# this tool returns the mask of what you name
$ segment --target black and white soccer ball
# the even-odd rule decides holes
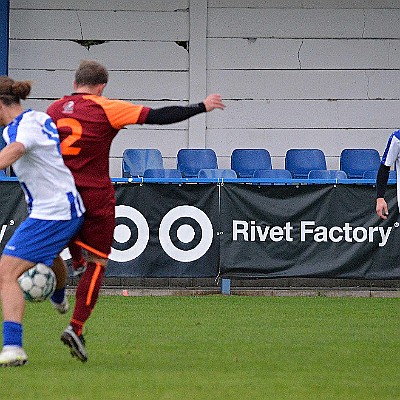
[[[54,292],[56,287],[56,277],[52,269],[42,263],[38,263],[23,274],[19,277],[18,282],[20,286],[23,293],[25,299],[32,302],[41,302],[45,300],[51,296]]]

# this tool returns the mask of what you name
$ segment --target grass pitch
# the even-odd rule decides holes
[[[400,299],[363,298],[284,297],[247,297],[214,295],[199,297],[142,297],[102,296],[87,326],[86,338],[89,361],[84,364],[70,357],[68,349],[58,340],[71,315],[63,316],[57,315],[48,302],[41,304],[27,304],[24,326],[24,345],[29,357],[29,363],[25,367],[0,369],[0,399],[50,400],[138,399],[142,400],[235,399],[241,400],[352,399],[369,400],[400,399]]]

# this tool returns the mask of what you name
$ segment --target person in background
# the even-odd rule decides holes
[[[378,171],[376,183],[377,192],[376,207],[376,212],[379,217],[386,220],[389,213],[387,204],[384,198],[387,186],[388,179],[389,177],[390,167],[395,164],[397,171],[400,171],[400,130],[396,130],[389,138],[385,150],[382,157],[380,167]],[[397,182],[397,200],[400,210],[400,181],[398,177]]]
[[[77,286],[75,308],[69,325],[62,335],[63,342],[70,347],[71,352],[82,361],[87,361],[87,354],[84,344],[83,327],[96,304],[104,272],[111,249],[115,224],[115,196],[109,173],[109,154],[112,141],[122,127],[132,124],[170,124],[185,120],[198,114],[224,108],[220,94],[211,94],[202,102],[185,106],[171,106],[155,109],[119,100],[114,100],[101,96],[108,82],[108,70],[97,61],[82,61],[75,73],[74,92],[51,104],[47,111],[57,125],[60,135],[62,153],[66,164],[71,171],[86,208],[85,220],[76,245],[69,246],[74,271],[82,274]],[[86,250],[87,259],[83,258],[82,248]]]
[[[79,229],[83,223],[84,205],[75,185],[72,174],[64,164],[60,151],[59,137],[55,124],[47,114],[29,109],[24,111],[19,101],[29,96],[32,84],[28,81],[17,81],[5,76],[0,76],[0,125],[5,125],[2,135],[7,145],[0,151],[0,170],[12,165],[24,193],[28,206],[28,217],[21,223],[7,243],[0,259],[0,297],[3,319],[2,327],[3,345],[0,355],[0,367],[21,366],[29,360],[23,348],[23,329],[22,322],[25,306],[25,301],[18,283],[18,277],[37,263],[43,263],[50,267],[54,264],[54,270],[57,280],[56,290],[51,299],[56,309],[63,314],[69,307],[65,295],[65,285],[67,273],[66,265],[59,255]]]

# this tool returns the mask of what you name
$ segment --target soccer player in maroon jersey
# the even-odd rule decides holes
[[[112,100],[102,96],[103,91],[108,81],[108,70],[96,61],[82,61],[75,74],[74,93],[54,102],[47,111],[58,127],[64,161],[74,176],[76,185],[86,208],[84,224],[75,243],[71,243],[69,247],[73,261],[73,268],[84,270],[76,291],[76,303],[70,323],[60,338],[70,349],[72,355],[84,362],[88,360],[82,330],[96,303],[109,254],[110,254],[115,224],[115,202],[114,191],[109,175],[109,154],[112,141],[122,127],[132,124],[169,124],[179,122],[201,113],[225,108],[220,95],[211,93],[203,102],[186,106],[171,106],[155,109],[119,100]],[[87,260],[84,259],[81,248],[87,251]]]

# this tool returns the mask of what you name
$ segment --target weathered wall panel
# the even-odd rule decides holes
[[[364,22],[364,10],[320,9],[274,9],[224,8],[222,9],[210,9],[208,32],[209,37],[228,37],[285,38],[361,38],[365,29]]]
[[[109,71],[109,83],[106,88],[104,94],[109,97],[129,100],[136,99],[150,99],[161,100],[163,99],[184,100],[188,98],[188,72],[154,71]],[[20,70],[15,69],[12,74],[15,79],[30,79],[34,81],[32,93],[32,97],[39,98],[57,98],[72,91],[72,82],[74,78],[73,71],[65,71],[57,70],[53,71],[37,70]]]
[[[365,71],[353,71],[321,70],[317,71],[305,70],[211,70],[208,75],[209,88],[218,87],[226,99],[257,99],[261,100],[292,99],[364,99],[368,99],[368,78]],[[375,80],[379,80],[379,76],[375,76]],[[388,92],[392,93],[389,87]],[[400,77],[398,73],[396,78]]]
[[[375,9],[388,8],[388,9],[392,8],[399,9],[400,7],[398,0],[317,0],[249,0],[245,1],[241,0],[209,0],[208,2],[209,8],[230,8],[234,7],[251,8],[330,8],[353,9],[366,9],[371,8]]]
[[[188,71],[188,52],[181,46],[174,42],[148,41],[112,41],[86,47],[71,40],[12,40],[9,57],[10,69],[54,69],[74,71],[81,59],[94,59],[106,63],[109,70],[140,71],[163,71],[167,70],[176,71]],[[44,58],[36,57],[40,54],[54,55]]]
[[[335,39],[276,39],[254,38],[210,38],[208,42],[207,69],[336,69],[398,69],[400,57],[400,40],[347,39],[343,40]]]
[[[283,1],[265,0],[241,1],[209,0],[208,50],[207,59],[209,88],[218,87],[226,94],[227,109],[224,113],[208,115],[207,145],[216,149],[224,165],[229,165],[229,156],[234,147],[263,147],[269,149],[277,168],[283,168],[285,152],[291,147],[320,147],[328,157],[328,167],[338,168],[339,154],[344,147],[373,147],[382,152],[389,133],[398,126],[396,115],[400,112],[399,36],[400,4],[394,1],[352,1],[331,0]]]
[[[188,25],[187,12],[162,12],[108,11],[42,10],[12,10],[11,14],[12,20],[18,22],[10,24],[10,37],[21,39],[58,39],[107,40],[144,40],[183,41],[188,39]]]
[[[378,129],[391,128],[398,126],[400,111],[400,102],[396,100],[281,100],[246,100],[234,101],[226,101],[227,107],[224,113],[213,113],[207,116],[207,127],[215,129],[236,128],[240,129],[271,128],[323,128],[327,129],[338,128],[348,129],[359,128],[374,128]]]
[[[62,0],[11,0],[10,3],[14,9],[33,9],[37,10],[41,9],[46,10],[52,9],[57,10],[106,10],[113,11],[117,10],[132,11],[176,11],[183,10],[188,8],[188,0],[176,0],[172,1],[158,0],[137,0],[133,1],[119,0],[97,0],[93,1],[71,0],[66,1]]]

